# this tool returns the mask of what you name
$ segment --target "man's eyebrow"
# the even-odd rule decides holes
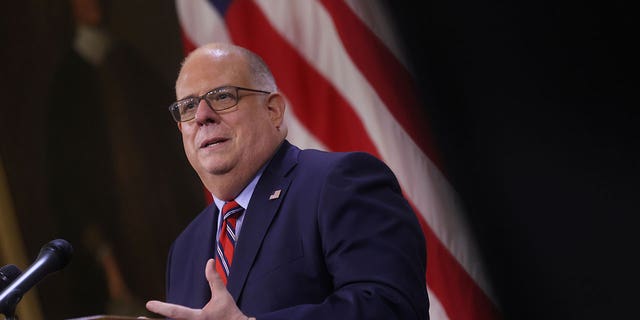
[[[184,100],[190,98],[194,98],[199,97],[215,90],[219,88],[215,88],[213,89],[207,90],[206,92],[201,95],[197,94],[193,94],[193,93],[177,100],[178,101]]]
[[[192,94],[193,95],[189,95],[181,98],[179,98],[175,101],[181,101],[187,99],[196,97],[196,96]]]

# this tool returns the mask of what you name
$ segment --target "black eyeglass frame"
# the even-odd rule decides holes
[[[190,96],[179,100],[171,104],[168,109],[173,118],[177,122],[186,122],[194,119],[196,115],[194,112],[193,117],[186,120],[182,118],[178,109],[180,103],[192,99],[196,100],[194,105],[196,109],[202,99],[206,102],[210,109],[216,112],[223,111],[234,107],[238,104],[241,97],[239,94],[239,90],[241,90],[265,94],[271,94],[272,92],[261,90],[247,88],[235,86],[221,86],[213,89],[200,96]],[[205,98],[209,95],[216,93],[224,89],[228,89],[230,88],[235,89],[236,91],[234,104],[223,108],[217,109],[213,108],[213,107],[208,99]]]

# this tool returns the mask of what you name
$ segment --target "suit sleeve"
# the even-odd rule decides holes
[[[372,156],[362,153],[353,153],[343,158],[332,167],[322,188],[316,213],[316,217],[326,265],[332,277],[334,292],[319,304],[299,305],[263,315],[255,315],[259,319],[428,319],[429,304],[426,289],[426,256],[425,239],[414,212],[403,196],[395,176],[385,164]]]

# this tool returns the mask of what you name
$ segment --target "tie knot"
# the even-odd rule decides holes
[[[242,206],[241,206],[234,200],[224,204],[222,210],[223,219],[225,219],[225,220],[230,217],[234,216],[242,212],[243,210]]]

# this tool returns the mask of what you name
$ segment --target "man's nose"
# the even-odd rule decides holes
[[[205,99],[201,99],[198,105],[195,118],[196,122],[200,124],[213,123],[217,122],[219,119],[219,115],[210,107],[208,103]]]

